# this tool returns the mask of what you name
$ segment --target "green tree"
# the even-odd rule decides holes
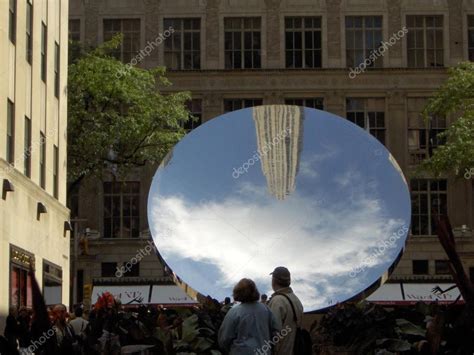
[[[68,177],[73,186],[87,176],[100,176],[106,171],[113,171],[117,176],[126,173],[135,167],[159,163],[170,149],[185,133],[182,123],[189,119],[189,113],[185,107],[185,102],[190,99],[190,95],[184,92],[162,95],[159,89],[171,84],[166,78],[164,68],[145,70],[125,64],[114,58],[111,54],[121,41],[120,35],[97,48],[90,50],[74,60],[69,66],[68,93]]]
[[[438,136],[446,143],[441,145],[434,150],[432,156],[423,162],[421,169],[426,170],[438,176],[442,174],[462,176],[472,168],[474,168],[474,63],[468,62],[462,62],[456,67],[449,69],[450,76],[430,101],[424,111],[424,115],[428,120],[431,115],[443,115],[447,116],[452,115],[456,116],[457,120]]]

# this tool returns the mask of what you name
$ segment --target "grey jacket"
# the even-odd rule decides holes
[[[296,332],[296,328],[301,325],[303,310],[303,305],[296,295],[292,291],[291,286],[277,291],[279,293],[285,293],[291,300],[295,309],[297,318],[297,323],[295,323],[291,306],[288,300],[284,296],[272,294],[268,305],[282,327],[281,329],[288,329],[287,335],[281,338],[281,339],[276,345],[274,355],[293,355],[294,345]]]
[[[270,354],[271,343],[270,342],[273,335],[279,331],[279,326],[273,314],[266,305],[258,302],[252,302],[235,305],[228,311],[220,328],[218,336],[219,347],[231,355],[243,355]]]

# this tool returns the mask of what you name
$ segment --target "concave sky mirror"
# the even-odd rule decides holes
[[[232,288],[243,276],[255,280],[261,293],[271,294],[271,270],[280,265],[288,267],[292,274],[292,286],[304,304],[306,311],[315,311],[360,295],[373,284],[385,279],[403,251],[409,228],[411,210],[409,193],[405,179],[396,161],[381,143],[367,132],[347,120],[326,112],[297,106],[272,105],[243,109],[220,116],[202,125],[184,137],[162,163],[154,176],[148,200],[148,217],[153,238],[159,252],[171,270],[193,289],[220,300],[232,295]]]

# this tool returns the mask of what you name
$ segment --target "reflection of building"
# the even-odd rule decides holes
[[[130,48],[144,49],[148,41],[152,42],[171,25],[176,31],[142,59],[139,65],[148,68],[163,64],[170,69],[167,75],[173,85],[162,90],[169,93],[187,89],[193,94],[193,114],[201,115],[204,122],[220,115],[226,110],[262,104],[294,104],[323,109],[348,119],[364,128],[386,145],[409,180],[412,191],[413,210],[412,231],[406,251],[390,279],[426,282],[448,280],[446,256],[435,235],[432,220],[432,207],[447,206],[463,261],[474,281],[474,241],[471,234],[474,224],[474,205],[472,179],[436,179],[432,177],[409,179],[418,161],[430,153],[427,145],[431,136],[453,121],[455,117],[434,120],[431,132],[420,114],[427,100],[446,78],[446,67],[474,57],[474,2],[449,0],[400,1],[382,0],[238,0],[179,1],[175,0],[147,1],[143,0],[97,1],[70,0],[70,38],[94,45],[101,42],[113,28],[121,29],[128,44],[121,48],[121,58],[130,58]],[[85,257],[80,261],[79,272],[85,284],[105,279],[109,267],[129,260],[144,241],[133,234],[131,238],[105,238],[104,184],[86,181],[72,200],[78,201],[78,216],[89,220],[82,225],[98,231],[100,238],[90,242],[90,254],[100,254],[101,258]],[[410,31],[394,44],[374,63],[374,67],[351,79],[348,67],[358,63],[371,49],[367,40],[382,37],[385,42],[406,25]],[[140,182],[139,232],[147,231],[146,200],[154,168],[145,168],[128,179]],[[163,278],[163,269],[153,258],[145,258],[140,264],[137,278]],[[256,40],[246,48],[239,47],[242,38],[251,36]],[[436,38],[436,46],[429,46],[427,41],[417,42],[417,37]],[[129,218],[125,213],[113,215],[117,220]],[[205,159],[196,152],[196,159]]]
[[[65,93],[67,78],[67,25],[68,7],[66,1],[26,0],[22,1],[0,1],[0,13],[4,14],[0,23],[0,90],[0,192],[2,196],[0,200],[0,333],[4,328],[4,322],[9,306],[32,306],[31,280],[28,270],[33,266],[37,281],[42,289],[47,304],[69,303],[69,238],[68,225],[69,212],[66,207],[66,137],[67,123],[66,114],[67,98]]]
[[[266,178],[269,191],[273,196],[280,200],[285,199],[289,194],[295,190],[296,178],[299,166],[299,155],[302,149],[303,129],[303,121],[304,117],[301,108],[295,106],[273,105],[253,108],[253,117],[255,122],[258,151],[260,155],[262,171]]]

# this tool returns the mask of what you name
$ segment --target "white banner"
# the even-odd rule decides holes
[[[184,292],[180,287],[176,286],[172,286],[154,285],[152,290],[152,294],[150,302],[152,304],[198,304],[198,302],[193,299]]]

